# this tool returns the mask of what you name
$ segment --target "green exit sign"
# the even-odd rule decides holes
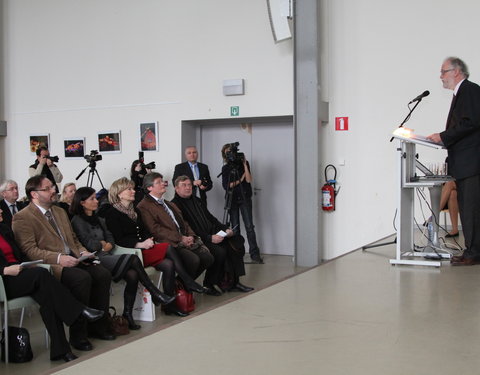
[[[231,106],[230,109],[230,115],[233,116],[239,116],[239,106]]]

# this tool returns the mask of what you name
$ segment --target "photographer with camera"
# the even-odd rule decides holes
[[[156,168],[155,162],[151,162],[144,165],[144,152],[140,151],[138,160],[134,160],[131,166],[130,178],[134,182],[135,186],[135,199],[134,204],[135,206],[143,199],[144,195],[143,186],[143,182],[145,175],[152,172],[152,170]]]
[[[59,161],[58,156],[50,156],[49,150],[45,146],[37,147],[36,153],[37,157],[35,163],[29,166],[29,178],[38,175],[44,175],[53,183],[56,188],[57,193],[59,193],[59,189],[58,184],[60,184],[63,179],[63,175],[58,168],[54,163]]]
[[[223,146],[221,152],[224,163],[222,170],[222,185],[226,192],[226,207],[230,215],[230,222],[233,230],[236,235],[240,235],[240,212],[241,214],[246,231],[249,245],[249,251],[252,262],[258,264],[265,263],[260,255],[260,250],[257,244],[253,221],[252,202],[252,186],[251,188],[252,176],[250,170],[250,166],[243,153],[238,152],[239,142],[226,144]]]
[[[201,199],[202,203],[207,207],[207,201],[206,192],[212,189],[213,185],[207,165],[202,163],[198,162],[198,153],[197,148],[193,146],[190,146],[185,149],[185,157],[187,161],[175,166],[174,174],[172,180],[173,184],[175,184],[175,180],[180,176],[188,176],[193,182],[193,189],[194,187],[193,195]]]

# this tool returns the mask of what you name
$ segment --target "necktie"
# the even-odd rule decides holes
[[[162,200],[158,200],[159,204],[161,205],[171,218],[177,227],[177,229],[180,229],[179,225],[176,219],[174,214],[164,201],[163,198]]]
[[[46,211],[45,214],[46,218],[57,234],[62,240],[64,244],[64,250],[66,254],[71,254],[71,250],[70,249],[66,243],[65,240],[61,234],[59,229],[55,221],[51,212],[50,211]]]
[[[16,213],[17,213],[16,205],[14,204],[13,204],[10,206],[11,210],[12,216]]]
[[[457,95],[453,94],[453,99],[452,97],[451,105],[447,119],[446,128],[447,129],[449,128],[451,124],[450,122],[452,115],[456,102]]]
[[[197,163],[191,166],[193,175],[194,176],[194,180],[198,180],[200,179],[199,174],[198,168],[198,164]],[[195,196],[199,197],[200,194],[198,186],[193,186]]]

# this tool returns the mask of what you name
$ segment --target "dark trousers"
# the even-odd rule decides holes
[[[52,359],[63,355],[71,350],[65,335],[63,323],[71,326],[76,322],[81,313],[83,308],[83,304],[76,300],[68,290],[50,274],[50,272],[44,268],[38,267],[23,269],[17,276],[3,276],[7,295],[10,299],[25,296],[31,296],[40,306],[40,313],[51,339],[50,355]]]
[[[211,266],[214,262],[214,257],[205,246],[201,246],[193,250],[186,248],[182,246],[178,246],[176,250],[182,260],[184,266],[189,275],[195,280],[202,272]]]
[[[234,237],[224,239],[221,243],[217,244],[209,242],[205,244],[210,250],[213,255],[214,253],[215,260],[214,264],[207,270],[205,278],[204,284],[209,286],[213,284],[220,285],[225,276],[236,284],[239,280],[239,277],[245,275],[245,270],[243,258],[245,253],[244,240],[242,236],[232,236]]]
[[[253,221],[252,202],[251,198],[247,198],[242,202],[232,201],[230,211],[230,219],[232,228],[235,228],[234,231],[236,235],[241,235],[240,226],[240,219],[239,217],[241,212],[244,225],[246,230],[247,238],[249,245],[249,250],[250,256],[258,255],[260,254],[260,250],[258,246]]]
[[[76,299],[85,305],[100,310],[105,311],[105,317],[90,324],[88,329],[94,332],[105,333],[109,304],[109,298],[111,279],[111,273],[101,265],[85,265],[81,264],[76,267],[64,267],[62,272],[61,281],[73,295]],[[70,342],[77,342],[87,337],[87,323],[84,319],[80,319],[70,326]]]
[[[459,210],[465,241],[466,249],[464,252],[464,257],[469,258],[475,258],[480,260],[480,175],[477,175],[456,181],[457,187],[457,197],[459,206]]]

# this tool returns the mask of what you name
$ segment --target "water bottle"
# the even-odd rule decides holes
[[[432,221],[429,221],[427,226],[428,236],[428,240],[433,243],[434,239],[434,234],[433,225]]]

